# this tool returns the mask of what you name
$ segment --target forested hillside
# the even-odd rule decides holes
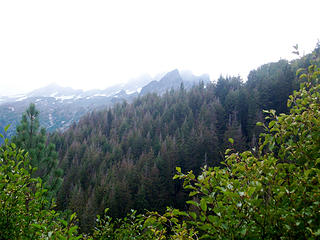
[[[290,63],[285,60],[264,65],[250,72],[248,79],[245,83],[238,77],[220,77],[216,83],[197,85],[187,92],[182,84],[179,90],[167,91],[164,95],[148,94],[135,100],[130,104],[124,103],[102,111],[90,113],[65,132],[52,134],[49,140],[55,144],[59,155],[59,167],[64,171],[64,180],[57,197],[58,209],[75,211],[79,216],[81,230],[86,231],[92,228],[96,214],[101,213],[108,206],[110,216],[119,217],[123,216],[131,209],[164,211],[167,205],[185,209],[187,195],[180,182],[172,180],[177,165],[185,171],[192,170],[198,175],[204,165],[219,166],[224,157],[224,152],[231,144],[228,139],[233,137],[235,150],[241,151],[256,147],[258,136],[263,129],[256,126],[256,121],[264,121],[263,109],[274,109],[278,113],[288,113],[287,98],[299,85],[295,76],[296,70],[300,67],[308,66],[314,55],[309,55]]]
[[[320,199],[320,82],[319,53],[317,48],[314,53],[291,63],[282,61],[265,65],[251,72],[248,82],[242,83],[239,78],[221,77],[216,84],[200,84],[187,92],[182,84],[179,91],[173,90],[160,97],[155,94],[149,94],[136,100],[131,104],[118,104],[114,108],[89,114],[65,132],[48,135],[39,124],[39,113],[33,104],[26,110],[17,129],[17,135],[10,141],[4,138],[4,144],[0,146],[0,239],[207,239],[318,239],[320,235],[319,203]],[[271,105],[277,110],[263,110],[265,116],[261,116],[260,110]],[[289,95],[285,105],[277,100]],[[60,157],[58,163],[54,143]],[[57,195],[57,206],[52,198]],[[255,126],[250,122],[260,120]]]

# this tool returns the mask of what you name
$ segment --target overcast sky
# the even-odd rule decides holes
[[[292,59],[292,45],[297,44],[307,53],[313,49],[320,38],[319,18],[320,0],[291,1],[281,0],[234,0],[207,0],[158,0],[118,0],[108,1],[56,0],[52,1],[12,0],[0,2],[0,95],[12,94],[14,92],[28,91],[55,82],[63,86],[86,89],[103,88],[147,73],[153,76],[158,73],[170,71],[176,68],[180,70],[190,70],[196,74],[208,73],[213,81],[221,74],[239,75],[245,80],[249,71],[262,64],[283,58]]]

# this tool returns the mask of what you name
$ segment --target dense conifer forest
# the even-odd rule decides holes
[[[186,92],[182,84],[179,90],[168,91],[163,95],[150,94],[136,99],[130,104],[123,102],[105,110],[90,113],[64,132],[56,132],[48,136],[38,125],[36,111],[30,106],[17,129],[17,135],[1,147],[1,214],[0,229],[7,229],[0,238],[9,240],[13,236],[32,239],[52,236],[56,239],[86,238],[107,239],[219,239],[259,238],[272,239],[284,236],[289,240],[297,237],[314,239],[320,235],[319,223],[319,162],[320,156],[319,139],[319,70],[315,64],[319,63],[319,45],[313,53],[291,62],[284,60],[267,64],[251,71],[245,83],[238,77],[222,76],[214,83],[197,85]],[[22,230],[16,233],[9,227],[14,227],[14,221],[19,222]],[[17,201],[9,202],[5,192],[11,195],[17,194]],[[27,159],[37,169],[30,174]],[[42,190],[42,186],[53,186],[47,191]],[[11,215],[16,215],[17,219],[8,221]],[[25,186],[19,190],[14,183]],[[49,203],[56,198],[56,206]],[[24,153],[20,148],[26,149],[30,155]],[[63,216],[68,216],[68,220],[61,220]],[[50,206],[54,211],[45,210]],[[37,220],[32,219],[32,215],[37,216]],[[31,109],[35,115],[30,117]],[[11,169],[16,169],[13,175]]]
[[[136,99],[132,104],[122,103],[110,109],[89,114],[81,119],[79,123],[72,126],[67,132],[53,134],[50,139],[56,146],[59,157],[59,167],[64,171],[64,180],[57,198],[58,209],[75,211],[78,215],[81,228],[85,230],[92,228],[96,214],[101,214],[106,207],[110,208],[109,214],[114,217],[122,217],[132,209],[142,212],[146,209],[163,212],[168,206],[186,209],[185,202],[188,196],[179,182],[172,179],[177,165],[185,171],[193,170],[197,176],[204,165],[219,166],[224,157],[225,150],[231,146],[228,139],[233,137],[235,149],[239,151],[250,149],[256,146],[258,137],[263,130],[255,124],[264,119],[263,110],[273,109],[278,113],[288,113],[287,98],[299,85],[295,73],[298,68],[307,66],[312,58],[311,54],[302,59],[291,63],[285,60],[264,65],[250,72],[247,82],[243,82],[240,77],[220,77],[216,83],[195,86],[187,92],[182,85],[178,91],[168,91],[162,96],[152,94]]]

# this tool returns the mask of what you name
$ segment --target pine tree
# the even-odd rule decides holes
[[[51,199],[59,188],[62,182],[62,170],[57,167],[58,160],[58,155],[55,149],[55,145],[51,143],[49,145],[47,142],[47,136],[45,128],[40,128],[39,117],[39,111],[36,109],[35,104],[31,103],[28,108],[23,115],[20,123],[16,129],[16,135],[12,138],[12,142],[16,144],[20,148],[25,149],[29,154],[31,160],[30,162],[31,166],[37,169],[33,174],[33,177],[40,177],[48,190],[48,198]]]

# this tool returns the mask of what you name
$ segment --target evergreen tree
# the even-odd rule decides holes
[[[55,145],[52,143],[48,144],[46,131],[44,128],[40,128],[39,119],[39,111],[36,109],[35,104],[31,103],[30,105],[23,115],[20,123],[16,129],[16,135],[12,138],[12,142],[16,144],[19,148],[24,149],[29,153],[30,159],[30,163],[32,167],[36,168],[36,170],[33,174],[33,177],[40,177],[43,181],[48,191],[47,195],[50,200],[53,197],[59,188],[62,182],[62,170],[57,167],[58,161],[58,155],[55,149]]]

